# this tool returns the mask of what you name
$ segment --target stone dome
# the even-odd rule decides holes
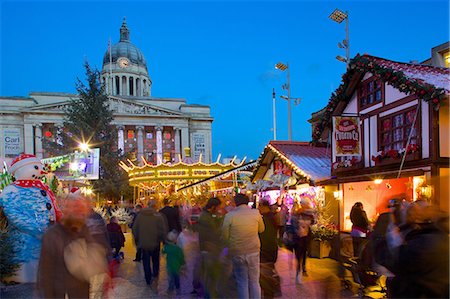
[[[132,63],[143,67],[147,70],[147,66],[145,58],[140,49],[136,47],[133,43],[130,42],[130,35],[125,18],[120,29],[120,41],[117,43],[111,46],[111,59],[114,64],[120,57],[125,57]],[[109,48],[106,50],[103,60],[103,67],[110,62]]]

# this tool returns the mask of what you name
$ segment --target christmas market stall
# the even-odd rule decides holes
[[[295,202],[315,208],[321,207],[325,206],[327,197],[325,188],[320,186],[316,186],[316,182],[322,180],[330,178],[331,165],[330,154],[330,148],[313,146],[306,142],[280,141],[270,141],[258,159],[251,181],[252,183],[247,186],[247,189],[255,190],[258,197],[270,199],[272,204],[280,204],[284,203],[290,210]]]

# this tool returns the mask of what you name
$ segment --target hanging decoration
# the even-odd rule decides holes
[[[342,83],[332,94],[323,114],[313,130],[312,143],[320,142],[321,136],[326,127],[330,127],[332,113],[340,102],[348,103],[352,95],[347,93],[352,78],[358,74],[364,74],[368,71],[388,84],[409,95],[416,94],[422,99],[428,102],[431,101],[435,110],[439,109],[449,90],[426,83],[422,80],[406,76],[404,72],[391,68],[387,62],[391,61],[366,55],[358,55],[350,61],[348,71],[342,77]],[[447,72],[448,77],[448,69],[441,72]]]
[[[375,163],[375,165],[379,164],[382,161],[386,159],[401,159],[405,152],[406,150],[406,155],[412,154],[413,153],[418,152],[419,148],[419,145],[415,144],[410,144],[406,149],[404,148],[399,150],[391,149],[393,150],[383,151],[379,151],[376,155],[372,156],[372,159]]]

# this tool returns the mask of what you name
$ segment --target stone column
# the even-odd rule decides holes
[[[190,149],[190,140],[189,131],[187,127],[185,128],[181,128],[181,145],[182,151],[181,151],[183,159],[184,157],[185,159],[185,155],[184,148],[189,147]]]
[[[61,146],[63,145],[63,127],[64,129],[63,123],[55,123],[54,125],[56,128],[56,137],[55,139],[57,144]]]
[[[112,76],[111,79],[112,80],[111,85],[112,90],[111,95],[115,95],[116,93],[116,76]]]
[[[136,126],[137,134],[137,160],[139,161],[139,165],[142,166],[144,163],[142,159],[142,158],[144,155],[144,145],[143,134],[144,126]]]
[[[177,160],[180,153],[182,153],[181,144],[181,139],[180,141],[181,133],[181,129],[177,127],[175,127],[173,128],[175,135],[174,134],[174,138],[175,154]]]
[[[124,94],[128,96],[130,95],[130,91],[129,78],[131,77],[127,76],[124,78],[126,78],[125,81],[126,79],[125,89],[126,87],[126,92]]]
[[[124,153],[125,151],[124,146],[125,148],[124,141],[124,126],[120,125],[121,126],[117,126],[118,132],[118,149],[119,149]]]
[[[35,154],[37,158],[42,159],[43,157],[42,137],[42,124],[36,124],[34,125],[35,129],[35,140],[34,138],[35,144]]]
[[[31,124],[24,124],[24,153],[34,153],[34,148],[35,144],[33,136],[34,136],[33,129],[33,125]]]
[[[156,164],[158,165],[162,163],[163,159],[162,139],[162,133],[163,127],[161,126],[157,126],[155,127],[156,133],[156,153],[157,155],[156,160]]]

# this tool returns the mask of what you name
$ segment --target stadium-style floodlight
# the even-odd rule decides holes
[[[275,65],[275,68],[280,70],[284,72],[285,71],[287,71],[287,83],[283,85],[283,89],[287,89],[287,98],[286,96],[282,96],[280,97],[288,101],[288,140],[291,141],[292,139],[292,131],[291,116],[291,112],[290,91],[290,71],[289,64],[287,63],[285,64],[281,62],[280,62]]]
[[[345,20],[346,22],[346,28],[345,26],[346,34],[346,39],[342,41],[342,44],[338,42],[338,47],[346,49],[346,58],[345,58],[341,56],[337,56],[336,59],[338,60],[346,63],[348,68],[350,59],[349,40],[348,16],[348,15],[349,14],[338,9],[336,9],[330,14],[329,18],[336,22],[340,24],[341,22]]]

